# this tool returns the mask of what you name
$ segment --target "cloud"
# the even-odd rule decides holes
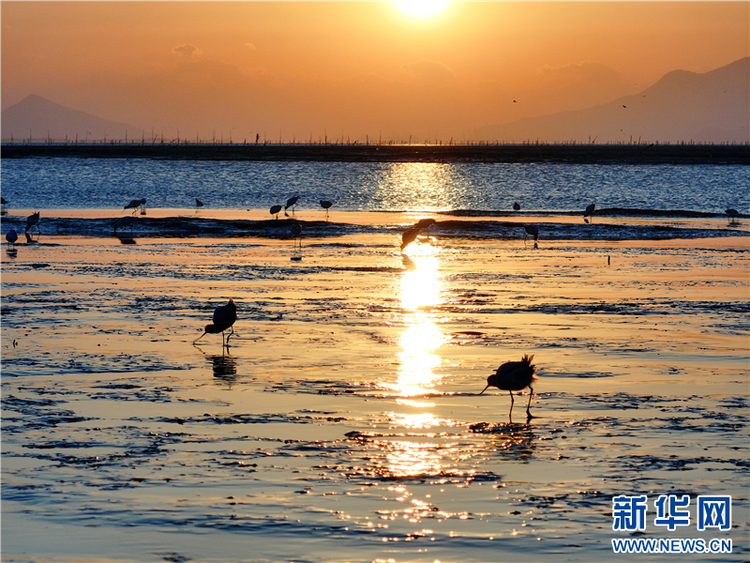
[[[172,53],[182,56],[186,58],[200,57],[202,55],[202,51],[196,47],[192,45],[188,44],[184,44],[173,47]]]
[[[420,61],[403,65],[402,69],[408,73],[419,77],[426,80],[435,81],[451,80],[454,76],[454,72],[441,63],[423,60]]]

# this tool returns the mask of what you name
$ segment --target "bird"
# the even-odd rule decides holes
[[[502,390],[508,390],[511,397],[511,405],[509,413],[509,417],[511,416],[514,403],[514,397],[512,391],[520,391],[528,387],[530,390],[529,401],[527,405],[527,421],[533,418],[529,410],[533,392],[532,383],[538,378],[535,374],[536,367],[532,363],[534,356],[524,355],[520,361],[511,361],[503,363],[495,372],[487,378],[487,385],[479,395],[483,394],[490,386],[494,386]]]
[[[737,217],[739,216],[739,212],[735,209],[733,208],[729,208],[725,210],[725,212],[726,214],[731,217]]]
[[[4,205],[8,205],[9,203],[9,201],[5,199],[6,198],[0,196],[0,204]]]
[[[287,200],[284,208],[285,210],[285,215],[287,209],[292,208],[292,214],[294,214],[294,208],[299,200],[299,196],[293,196]]]
[[[213,315],[213,324],[206,325],[204,331],[193,343],[194,344],[203,337],[206,333],[215,334],[222,333],[222,345],[228,347],[229,339],[234,332],[232,327],[236,320],[236,305],[231,297],[229,301],[226,305],[215,308]],[[225,344],[224,337],[224,332],[231,328],[232,332],[227,336]]]
[[[196,198],[195,197],[196,207],[198,207],[199,208],[204,206],[204,204],[200,199]]]
[[[10,229],[6,235],[6,239],[9,244],[14,245],[15,243],[18,239],[18,235],[15,229]]]
[[[539,231],[537,227],[533,225],[524,225],[524,227],[526,234],[523,241],[527,241],[526,240],[529,235],[533,236],[534,240],[534,241],[538,241]]]
[[[278,215],[282,209],[282,205],[272,205],[270,209],[270,214],[274,215],[276,219],[278,219]]]
[[[28,217],[26,222],[25,233],[28,233],[31,228],[39,223],[40,219],[40,212],[37,211]],[[38,230],[38,225],[37,228]]]
[[[123,209],[133,209],[133,215],[136,214],[139,207],[145,206],[146,201],[145,197],[141,199],[135,199],[130,201]]]
[[[406,246],[415,240],[419,234],[420,228],[416,227],[412,227],[403,233],[402,236],[401,251],[403,252]]]
[[[329,211],[333,204],[331,201],[327,200],[320,200],[320,203],[319,201],[321,207],[326,210],[326,219],[328,219],[328,215]]]
[[[592,216],[595,209],[595,205],[596,204],[592,203],[586,207],[584,214],[584,218],[590,216]]]
[[[519,211],[521,208],[520,204],[517,202],[516,201],[513,205],[513,209],[516,211]]]

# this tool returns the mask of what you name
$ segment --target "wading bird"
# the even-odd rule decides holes
[[[737,217],[739,216],[739,212],[735,209],[733,208],[729,208],[725,210],[725,213],[730,217]]]
[[[282,205],[273,205],[270,209],[270,214],[274,215],[276,220],[277,218],[278,220],[278,215],[282,209]]]
[[[512,391],[520,391],[528,387],[530,390],[529,400],[526,411],[527,415],[527,421],[533,418],[529,411],[533,390],[531,384],[538,378],[535,374],[536,369],[532,362],[534,356],[524,355],[521,361],[512,361],[502,364],[497,370],[495,374],[490,375],[487,379],[487,385],[479,395],[492,385],[502,390],[508,390],[511,397],[511,405],[509,413],[509,417],[511,416],[514,403],[514,397]]]
[[[125,210],[129,209],[133,209],[133,214],[134,216],[137,212],[140,207],[142,210],[141,214],[145,214],[145,205],[146,201],[145,197],[140,199],[135,199],[130,201],[124,208]]]
[[[402,234],[402,238],[401,251],[403,252],[406,246],[412,242],[417,238],[420,233],[422,229],[426,229],[436,222],[433,218],[426,218],[420,220],[412,227],[406,231]]]
[[[289,216],[286,212],[287,209],[292,208],[292,214],[294,214],[294,209],[299,199],[299,196],[295,196],[293,197],[288,199],[285,205],[284,209],[285,211],[285,215]]]
[[[592,203],[586,207],[584,214],[584,218],[588,217],[593,215],[595,209],[595,205],[596,204]]]
[[[36,225],[38,231],[38,224],[40,220],[40,212],[37,211],[28,217],[26,222],[25,233],[28,233],[31,228]]]
[[[419,234],[420,229],[416,227],[413,227],[403,233],[402,235],[401,252],[403,252],[407,245],[415,240]]]
[[[4,205],[8,205],[9,203],[5,198],[0,196],[0,204]]]
[[[325,216],[327,220],[329,215],[329,210],[332,206],[333,204],[331,201],[327,200],[320,200],[320,203],[319,201],[321,207],[326,210],[326,214]]]
[[[520,204],[517,202],[516,201],[513,205],[513,209],[516,211],[519,211],[521,208]]]
[[[18,235],[15,229],[10,229],[6,235],[6,241],[13,246],[18,239]]]
[[[213,324],[206,325],[204,331],[193,343],[194,344],[203,337],[206,333],[215,334],[222,333],[222,345],[228,347],[229,339],[234,332],[232,326],[236,320],[236,305],[231,297],[229,301],[226,305],[216,308],[213,314]],[[224,340],[224,332],[231,328],[231,332],[226,338],[226,344]]]
[[[529,235],[533,236],[534,241],[538,241],[539,231],[537,227],[533,225],[524,225],[524,227],[526,234],[524,238],[524,242],[525,241]]]
[[[197,207],[199,208],[204,206],[204,204],[200,199],[196,198],[195,199],[196,208]]]

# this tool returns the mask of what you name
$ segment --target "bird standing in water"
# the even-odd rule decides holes
[[[596,204],[592,203],[586,207],[584,214],[584,218],[588,217],[593,215],[595,209],[595,205]]]
[[[275,219],[278,219],[278,215],[282,209],[282,206],[277,204],[272,206],[269,211],[270,213],[271,214],[275,216]]]
[[[10,229],[8,233],[6,235],[6,239],[9,244],[14,245],[15,243],[18,239],[18,235],[15,229]]]
[[[329,214],[329,210],[332,206],[333,204],[331,201],[327,200],[320,200],[320,205],[326,212],[326,220],[328,220]]]
[[[289,198],[286,203],[284,207],[286,217],[287,215],[288,217],[286,210],[290,208],[292,209],[292,214],[294,214],[294,210],[299,199],[299,196],[294,196],[290,198]]]
[[[490,375],[487,379],[487,385],[480,394],[484,393],[489,386],[494,386],[502,390],[508,390],[511,397],[511,405],[509,413],[509,417],[511,417],[514,403],[514,397],[512,391],[520,391],[528,387],[530,390],[529,400],[526,411],[527,415],[527,422],[533,417],[529,411],[533,390],[531,384],[538,378],[535,374],[536,369],[532,362],[534,356],[524,355],[521,361],[513,361],[502,364],[497,370],[495,374]]]
[[[524,240],[525,242],[529,235],[533,236],[534,242],[538,241],[539,233],[539,231],[537,227],[533,225],[524,225],[524,229],[526,233]]]
[[[40,212],[37,211],[28,217],[26,223],[25,233],[28,233],[31,228],[39,223],[40,219]]]
[[[213,324],[206,325],[204,331],[193,343],[197,342],[203,336],[208,333],[215,334],[222,333],[222,342],[223,346],[228,346],[229,339],[234,332],[232,328],[232,332],[227,336],[225,344],[224,337],[224,332],[231,328],[236,320],[236,305],[231,297],[229,301],[226,305],[215,308],[213,316]]]

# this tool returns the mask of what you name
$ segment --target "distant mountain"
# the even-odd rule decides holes
[[[48,140],[75,140],[77,135],[79,141],[107,140],[140,139],[143,134],[142,130],[127,124],[104,119],[60,105],[37,95],[29,95],[20,102],[3,110],[0,116],[0,128],[3,141],[32,139],[37,141]]]
[[[603,143],[620,142],[651,142],[750,143],[750,56],[720,68],[703,74],[679,70],[668,73],[655,84],[638,94],[624,97],[609,103],[585,109],[523,119],[507,124],[486,126],[474,132],[473,138],[477,140],[509,142],[537,141],[555,143],[574,141]]]

